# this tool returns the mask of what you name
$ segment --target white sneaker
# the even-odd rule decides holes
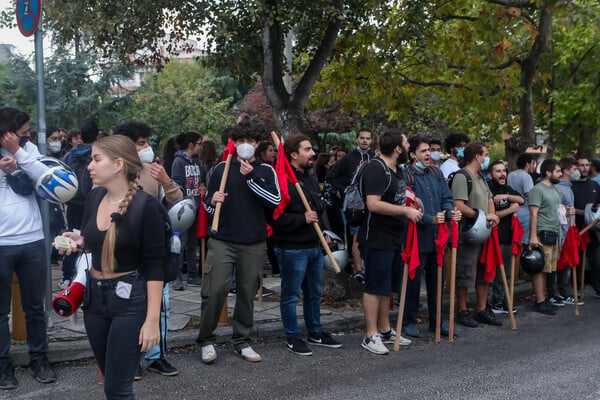
[[[68,287],[69,287],[70,283],[71,285],[71,280],[67,279],[62,279],[58,284],[58,288],[61,290],[63,290]]]
[[[260,362],[263,358],[250,347],[247,347],[240,350],[236,350],[235,353],[242,358],[247,361],[252,362]]]
[[[213,362],[216,358],[217,357],[216,352],[216,351],[213,345],[206,345],[201,348],[202,354],[202,361],[206,364]]]
[[[569,296],[564,299],[564,304],[569,305],[573,305],[575,304],[575,300],[574,297]],[[582,301],[578,298],[577,305],[584,305],[584,302]]]
[[[386,334],[380,334],[382,339],[382,343],[394,344],[395,342],[396,335],[396,331],[392,328],[391,328],[390,332]],[[412,340],[402,337],[404,336],[400,336],[399,343],[400,346],[408,346],[412,344]]]
[[[365,335],[361,344],[362,347],[375,354],[385,355],[389,354],[389,350],[387,348],[383,343],[381,339],[381,334],[377,333],[369,337]]]

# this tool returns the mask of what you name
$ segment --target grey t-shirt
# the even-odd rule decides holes
[[[529,206],[528,193],[534,188],[534,183],[532,177],[526,172],[522,169],[518,169],[509,173],[507,179],[507,184],[519,193],[524,199],[524,204],[519,206],[518,216],[529,216]]]

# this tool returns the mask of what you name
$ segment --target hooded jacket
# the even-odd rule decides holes
[[[173,181],[183,189],[184,196],[193,197],[198,207],[200,204],[200,187],[204,179],[197,157],[190,158],[185,151],[181,151],[176,152],[171,171]]]
[[[347,187],[350,186],[351,181],[359,165],[373,158],[375,155],[373,151],[369,149],[366,151],[362,152],[356,149],[346,155],[334,165],[327,175],[326,180],[336,189],[341,193],[344,193]]]

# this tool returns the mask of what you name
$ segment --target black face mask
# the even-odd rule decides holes
[[[23,148],[26,144],[28,141],[29,143],[29,137],[25,136],[23,136],[19,138],[19,146]]]

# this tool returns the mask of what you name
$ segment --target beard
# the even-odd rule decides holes
[[[555,185],[560,183],[560,179],[551,177],[549,179],[551,184]]]
[[[405,164],[408,160],[408,154],[406,152],[402,152],[398,157],[398,164]]]

